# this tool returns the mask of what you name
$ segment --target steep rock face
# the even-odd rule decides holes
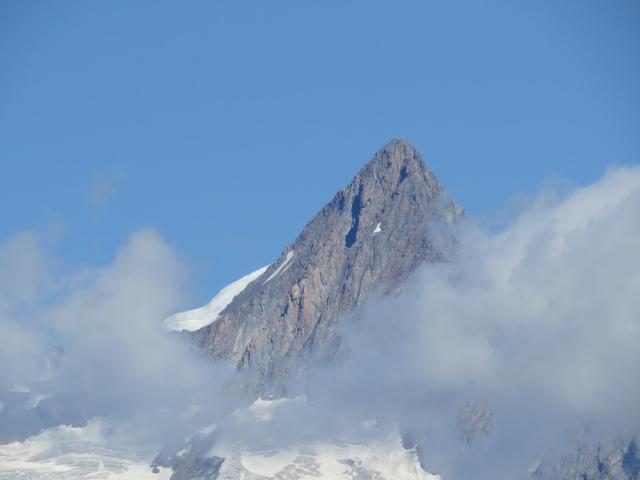
[[[343,316],[364,302],[368,295],[377,290],[384,294],[396,291],[419,263],[440,259],[444,253],[428,234],[429,227],[441,222],[452,222],[462,214],[462,209],[449,199],[436,178],[427,168],[419,153],[406,141],[394,140],[378,151],[346,188],[338,192],[304,229],[299,236],[266,271],[255,280],[228,305],[215,322],[193,333],[193,341],[205,354],[237,362],[238,368],[255,373],[259,392],[279,393],[290,368],[303,357],[322,351],[335,352],[339,343],[336,333],[337,324]]]

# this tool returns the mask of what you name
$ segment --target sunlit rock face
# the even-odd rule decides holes
[[[331,358],[338,351],[340,343],[336,328],[341,319],[359,306],[375,291],[384,294],[397,292],[418,264],[441,259],[447,250],[429,234],[430,227],[453,222],[463,214],[462,209],[450,200],[417,151],[405,140],[394,140],[382,148],[358,173],[350,184],[342,190],[313,218],[294,242],[285,248],[280,257],[231,301],[212,323],[192,333],[194,343],[209,356],[233,361],[252,377],[251,388],[254,395],[268,393],[280,395],[285,392],[284,386],[291,373],[313,357]]]

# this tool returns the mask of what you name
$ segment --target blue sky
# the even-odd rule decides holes
[[[53,247],[60,260],[75,265],[99,265],[108,261],[131,233],[146,226],[156,228],[191,266],[198,299],[204,301],[227,282],[273,260],[311,218],[386,141],[398,136],[414,142],[454,198],[473,216],[481,218],[501,208],[515,195],[535,192],[552,177],[580,185],[597,179],[608,166],[640,162],[640,3],[632,1],[442,2],[418,1],[250,2],[228,1],[111,1],[107,2],[3,0],[0,6],[0,240],[22,231],[56,232]]]

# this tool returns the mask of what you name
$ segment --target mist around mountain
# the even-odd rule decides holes
[[[21,232],[0,245],[0,442],[0,478],[154,478],[277,478],[496,479],[638,479],[640,460],[635,437],[640,431],[640,316],[640,215],[640,168],[615,167],[593,184],[563,192],[542,191],[498,230],[488,230],[462,214],[410,143],[395,141],[380,150],[347,187],[338,194],[268,268],[250,279],[230,302],[207,311],[204,327],[180,334],[166,329],[162,321],[185,307],[187,271],[178,253],[151,229],[133,234],[110,264],[95,269],[61,266],[52,253],[45,233]]]

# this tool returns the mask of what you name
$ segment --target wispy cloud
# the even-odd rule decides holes
[[[114,182],[105,180],[102,180],[91,185],[89,190],[90,204],[95,208],[104,208],[110,200],[115,197],[117,190]]]

